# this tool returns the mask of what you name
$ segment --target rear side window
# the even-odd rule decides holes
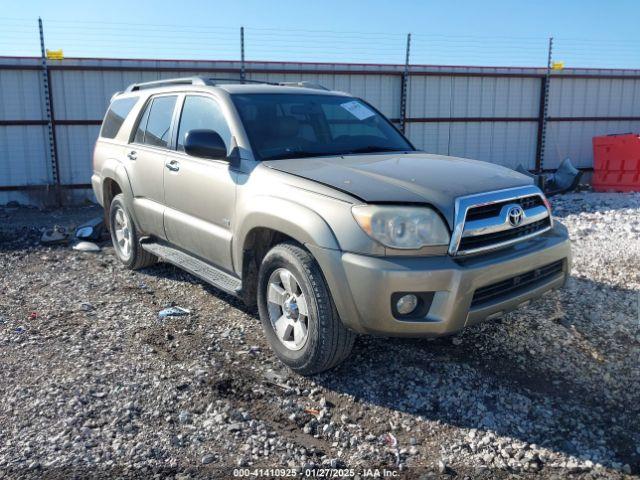
[[[184,142],[186,135],[189,130],[200,129],[214,130],[220,135],[228,150],[230,142],[231,134],[223,114],[216,101],[210,98],[202,96],[187,96],[185,99],[179,125],[177,146],[179,151],[184,151]]]
[[[111,104],[104,119],[100,134],[101,137],[111,139],[115,138],[126,118],[138,100],[137,96],[128,98],[116,99]]]
[[[134,139],[135,142],[153,146],[167,148],[169,141],[169,135],[173,113],[177,97],[175,96],[164,96],[154,98],[147,106],[139,124]]]

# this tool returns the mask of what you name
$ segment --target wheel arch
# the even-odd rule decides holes
[[[134,195],[128,175],[123,165],[118,160],[107,160],[102,169],[102,186],[103,204],[105,215],[105,223],[108,229],[108,213],[111,202],[117,194],[122,193],[124,197],[125,203],[135,223],[137,224],[133,203]]]
[[[302,246],[310,245],[333,249],[339,249],[337,240],[332,230],[326,222],[319,214],[308,208],[287,200],[268,197],[260,197],[253,202],[248,214],[242,218],[239,229],[234,238],[232,250],[234,268],[241,276],[243,283],[244,301],[251,305],[255,302],[255,289],[257,282],[257,274],[261,261],[269,250],[275,245],[284,241],[292,241]]]

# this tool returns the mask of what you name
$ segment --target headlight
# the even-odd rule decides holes
[[[371,205],[360,205],[352,207],[353,215],[360,227],[373,239],[390,248],[403,249],[418,249],[424,246],[447,245],[450,240],[449,231],[439,215],[431,209],[423,207],[380,206]]]

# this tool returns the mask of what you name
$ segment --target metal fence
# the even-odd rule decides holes
[[[0,204],[12,199],[33,203],[91,198],[88,182],[91,174],[91,154],[103,115],[112,94],[134,82],[179,76],[200,75],[227,77],[232,76],[271,81],[311,81],[364,98],[378,108],[401,128],[416,146],[429,152],[480,159],[514,168],[519,164],[532,171],[553,170],[568,155],[578,167],[589,170],[592,166],[591,138],[595,135],[640,131],[640,70],[569,68],[553,70],[552,41],[543,50],[542,68],[420,65],[413,62],[413,49],[420,48],[420,42],[408,35],[403,36],[402,57],[399,63],[285,62],[245,61],[251,37],[242,29],[238,36],[238,60],[190,60],[78,58],[47,59],[43,31],[39,30],[40,57],[0,56]]]

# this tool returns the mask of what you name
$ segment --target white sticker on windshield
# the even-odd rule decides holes
[[[372,116],[376,113],[365,106],[365,105],[357,101],[351,101],[341,104],[341,108],[342,107],[358,119],[363,120]]]

